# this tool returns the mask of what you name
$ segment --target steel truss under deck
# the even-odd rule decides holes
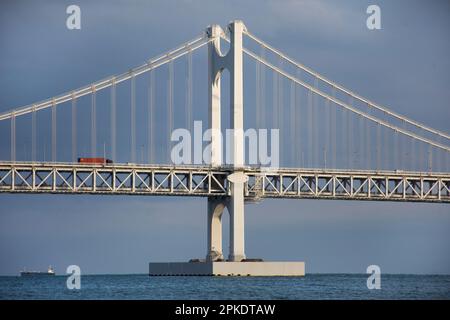
[[[230,196],[230,186],[226,177],[234,171],[230,168],[224,167],[214,168],[206,166],[194,166],[190,167],[122,164],[88,165],[76,163],[24,163],[0,162],[0,193],[53,193],[76,194],[110,194],[182,196]],[[274,171],[246,167],[241,169],[248,177],[244,191],[247,200],[256,200],[266,198],[305,198],[359,200],[381,200],[435,202],[450,202],[450,174],[414,172],[323,170],[305,169],[281,169]]]

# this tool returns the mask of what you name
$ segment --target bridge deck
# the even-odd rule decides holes
[[[0,162],[0,193],[53,193],[76,194],[109,194],[183,196],[230,196],[230,189],[227,177],[233,170],[228,167],[213,168],[208,166],[178,166],[156,165],[118,164],[97,165],[74,163],[54,163]],[[357,200],[418,201],[425,202],[450,202],[450,174],[401,171],[367,171],[320,169],[286,168],[271,171],[257,168],[245,167],[241,169],[249,178],[245,185],[245,195],[247,200],[256,200],[266,198],[303,198]]]

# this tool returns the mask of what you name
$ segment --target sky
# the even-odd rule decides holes
[[[230,20],[241,19],[252,33],[316,71],[366,97],[436,129],[449,132],[450,36],[450,4],[446,1],[295,1],[187,1],[1,1],[0,10],[0,113],[41,100],[127,70],[198,35],[210,24],[226,25]],[[170,197],[0,194],[0,275],[17,275],[22,268],[45,270],[50,263],[62,275],[68,265],[77,264],[85,274],[127,273],[146,273],[149,261],[185,261],[191,258],[203,258],[206,254],[206,199]],[[265,200],[261,203],[246,205],[246,256],[271,260],[305,261],[308,273],[364,273],[368,265],[377,264],[384,273],[428,273],[450,274],[450,207],[445,204],[312,200]],[[81,9],[81,30],[67,30],[66,6],[77,3]],[[376,3],[381,9],[381,30],[368,30],[366,7]],[[0,147],[1,159],[10,148],[5,144]],[[228,234],[228,217],[224,215],[224,235]],[[228,254],[228,238],[224,237],[224,254]],[[0,127],[0,133],[5,136],[7,129]]]

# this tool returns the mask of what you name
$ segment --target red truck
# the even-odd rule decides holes
[[[96,158],[78,158],[78,163],[96,164],[100,164],[113,163],[113,161],[109,159],[100,157]]]

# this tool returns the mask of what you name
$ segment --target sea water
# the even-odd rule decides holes
[[[308,274],[304,277],[211,277],[207,276],[197,277],[151,277],[147,275],[84,275],[81,279],[81,288],[77,290],[69,290],[66,284],[67,276],[18,277],[6,276],[0,277],[0,299],[450,299],[450,275],[391,275],[383,274],[381,278],[381,289],[367,289],[367,274]]]

